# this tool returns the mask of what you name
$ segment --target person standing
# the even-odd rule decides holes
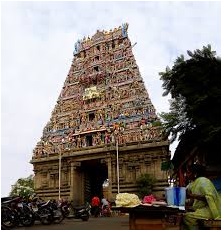
[[[100,212],[100,200],[98,196],[94,196],[91,201],[91,213],[94,217],[98,217]]]

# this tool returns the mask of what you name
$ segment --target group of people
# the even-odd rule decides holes
[[[110,212],[110,204],[108,200],[103,196],[100,202],[100,198],[98,196],[94,196],[91,201],[91,213],[94,217],[103,216],[103,215],[105,211],[107,215],[104,216],[109,216]]]
[[[200,228],[200,221],[206,219],[210,219],[221,220],[221,199],[219,194],[211,180],[205,177],[205,167],[200,164],[195,163],[188,167],[186,171],[186,176],[190,183],[186,186],[187,194],[187,200],[188,204],[186,206],[186,212],[183,218],[182,229],[193,229],[195,230]]]

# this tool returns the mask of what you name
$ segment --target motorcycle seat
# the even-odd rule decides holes
[[[15,198],[8,200],[2,202],[1,204],[8,204],[16,201],[20,199],[20,197],[15,197]]]
[[[39,202],[38,207],[44,207],[48,205],[50,201],[49,199],[47,202],[40,203]]]

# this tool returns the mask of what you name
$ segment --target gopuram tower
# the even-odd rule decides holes
[[[62,197],[72,200],[79,205],[89,200],[94,195],[102,196],[103,192],[102,183],[109,178],[109,185],[106,190],[108,199],[115,199],[117,192],[138,193],[138,188],[135,180],[142,174],[148,173],[154,175],[157,181],[153,188],[153,193],[160,196],[167,185],[167,173],[161,170],[161,163],[170,159],[168,140],[163,138],[161,132],[161,124],[156,114],[154,106],[151,102],[132,51],[133,46],[128,36],[128,24],[124,24],[118,28],[108,31],[97,31],[95,35],[76,41],[72,64],[54,108],[49,121],[44,128],[42,136],[34,149],[31,162],[34,168],[34,181],[36,194],[46,199]]]

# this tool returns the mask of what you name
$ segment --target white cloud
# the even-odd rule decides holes
[[[153,104],[158,112],[169,110],[168,102],[162,96],[163,90],[158,72],[163,71],[167,65],[171,66],[176,57],[181,54],[186,54],[186,50],[194,50],[210,43],[213,49],[221,53],[221,2],[140,2],[136,1],[92,2],[6,2],[1,2],[1,49],[2,53],[1,92],[2,113],[1,118],[2,139],[1,160],[2,169],[1,184],[2,196],[8,194],[11,186],[19,177],[27,177],[32,171],[32,166],[28,163],[32,155],[32,150],[42,134],[43,128],[49,119],[70,67],[71,63],[74,43],[85,36],[91,36],[98,30],[109,30],[119,26],[125,22],[129,22],[129,36],[133,44],[137,42],[133,50],[138,65]]]

